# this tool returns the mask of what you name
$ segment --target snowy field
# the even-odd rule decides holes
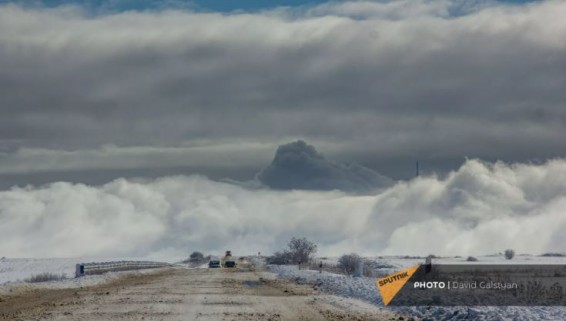
[[[124,260],[133,261],[145,261],[148,259],[140,258],[105,258],[97,257],[95,258],[47,258],[37,259],[19,258],[15,259],[9,258],[0,258],[0,294],[8,292],[15,288],[37,287],[48,288],[67,288],[100,284],[120,277],[126,274],[138,273],[151,273],[159,269],[138,270],[106,273],[101,275],[92,275],[79,278],[75,278],[75,265],[78,263],[103,262],[120,261]],[[26,283],[25,280],[35,275],[46,273],[65,276],[64,280],[36,283]]]
[[[479,261],[472,262],[468,262],[466,257],[442,257],[433,259],[434,264],[509,264],[566,264],[566,254],[563,256],[539,256],[524,254],[517,255],[511,260],[505,259],[503,255],[495,254],[493,255],[479,256],[474,257]],[[367,257],[368,260],[393,266],[399,269],[402,269],[424,263],[425,257],[382,256],[378,257]],[[317,259],[317,263],[319,260],[330,265],[337,265],[339,257],[325,257],[327,258]]]
[[[65,259],[18,259],[2,258],[0,262],[0,294],[6,292],[15,287],[38,287],[61,288],[93,285],[115,279],[125,274],[138,273],[151,273],[156,270],[147,270],[107,273],[103,275],[88,276],[76,279],[74,277],[76,263],[128,260],[146,260],[139,258],[97,258]],[[489,320],[508,321],[549,320],[566,320],[566,307],[389,307],[388,309],[413,317],[428,321],[463,320],[474,320],[485,321]],[[378,306],[383,306],[379,292],[375,284],[375,279],[367,277],[357,278],[326,272],[321,273],[311,270],[298,270],[296,266],[268,266],[269,271],[279,277],[292,280],[298,283],[309,284],[327,292],[348,298],[360,299]],[[566,264],[566,257],[543,257],[527,255],[518,255],[512,260],[507,260],[499,256],[477,256],[478,262],[466,262],[467,257],[461,258],[443,258],[433,259],[434,264],[480,264],[484,263],[499,264]],[[378,267],[378,273],[384,275],[398,271],[424,262],[424,258],[382,257],[370,258],[374,267]],[[47,272],[55,274],[66,274],[68,279],[44,283],[28,284],[23,281],[31,276]],[[317,259],[327,265],[336,265],[338,258]]]
[[[389,307],[394,311],[424,320],[431,321],[466,320],[493,321],[566,320],[566,307],[426,307]],[[379,306],[383,306],[381,298],[374,279],[366,277],[356,278],[332,273],[309,270],[300,270],[295,266],[277,266],[273,265],[268,267],[269,271],[282,278],[293,280],[298,283],[311,284],[319,289],[345,297],[360,299]],[[499,255],[477,257],[478,262],[467,262],[465,258],[447,258],[433,259],[433,263],[438,264],[549,264],[566,264],[566,257],[542,257],[527,255],[520,255],[509,261]],[[423,258],[382,257],[380,258],[371,258],[375,265],[382,267],[378,273],[384,275],[398,271],[424,262]],[[337,263],[338,258],[318,259],[329,266]]]

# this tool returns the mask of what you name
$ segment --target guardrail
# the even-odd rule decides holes
[[[82,263],[76,264],[76,270],[75,277],[81,277],[87,275],[92,275],[101,274],[111,272],[145,269],[158,268],[169,266],[172,264],[160,262],[142,261],[114,261],[112,262]]]

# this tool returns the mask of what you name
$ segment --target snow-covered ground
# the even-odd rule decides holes
[[[276,274],[281,278],[292,279],[301,284],[310,284],[314,285],[319,289],[346,297],[356,298],[380,305],[382,301],[373,278],[355,278],[342,275],[325,272],[319,273],[319,271],[309,270],[298,270],[298,266],[271,265],[267,267],[269,271]]]
[[[420,307],[389,307],[394,311],[404,314],[408,316],[430,321],[444,320],[472,320],[485,321],[489,320],[510,321],[553,320],[566,320],[566,307]],[[295,266],[272,266],[268,267],[269,271],[276,274],[282,278],[291,279],[299,283],[311,284],[322,290],[346,297],[361,299],[379,306],[383,306],[381,298],[374,279],[366,277],[357,278],[325,272],[320,273],[312,270],[300,270]],[[480,264],[484,263],[497,264],[566,264],[566,257],[544,257],[521,255],[511,260],[506,260],[501,256],[489,256],[477,257],[478,262],[466,262],[466,258],[447,258],[433,259],[434,264]],[[373,266],[381,266],[380,274],[386,274],[401,270],[424,262],[423,258],[381,257],[370,259],[376,264]],[[331,265],[337,263],[337,258],[319,259],[325,264]]]
[[[122,261],[122,260],[135,261],[144,261],[148,259],[140,258],[104,258],[99,257],[95,258],[47,258],[39,259],[17,258],[0,258],[0,294],[8,292],[15,288],[39,287],[46,288],[65,288],[94,285],[106,282],[117,278],[126,274],[139,273],[152,273],[158,269],[113,272],[97,275],[86,276],[79,278],[75,278],[75,264],[80,263]],[[26,283],[25,280],[35,275],[46,273],[61,275],[65,275],[66,279],[56,281],[37,283]]]
[[[433,263],[438,264],[523,264],[566,264],[566,253],[565,256],[539,256],[524,254],[517,255],[511,260],[505,259],[503,255],[495,254],[493,255],[478,256],[474,257],[479,261],[472,262],[468,262],[466,257],[447,257],[433,258]],[[381,256],[379,257],[367,257],[366,259],[376,262],[382,263],[386,265],[390,265],[400,269],[406,268],[424,263],[425,258],[421,257],[389,256]],[[326,257],[321,259],[316,259],[317,263],[319,260],[330,265],[337,265],[339,257]]]
[[[93,285],[115,279],[125,274],[134,273],[152,273],[157,270],[148,270],[108,273],[102,275],[88,276],[80,278],[74,278],[75,264],[79,263],[127,260],[146,260],[139,258],[97,258],[63,259],[15,259],[5,258],[0,260],[0,294],[16,287],[38,287],[61,288]],[[410,317],[417,317],[424,320],[476,320],[485,321],[489,320],[512,321],[543,320],[566,320],[566,307],[390,307],[393,311],[405,314]],[[345,297],[360,299],[378,306],[384,306],[373,278],[355,278],[327,272],[320,273],[312,270],[298,270],[296,266],[268,266],[269,271],[282,278],[291,279],[299,283],[311,284],[322,290]],[[524,255],[518,255],[512,260],[506,260],[501,256],[485,256],[477,257],[478,262],[466,262],[466,257],[460,258],[441,258],[432,260],[436,264],[447,264],[466,263],[480,264],[484,263],[499,264],[566,264],[566,257],[544,257]],[[385,257],[369,258],[380,274],[389,274],[424,262],[423,258]],[[22,281],[32,276],[46,272],[56,274],[66,274],[68,279],[60,281],[35,284],[28,284]],[[320,259],[326,265],[335,265],[339,259],[336,258]]]

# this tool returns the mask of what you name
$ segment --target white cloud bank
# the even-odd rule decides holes
[[[322,254],[336,255],[352,251],[368,254],[456,254],[463,255],[498,252],[506,248],[513,248],[519,252],[539,253],[549,251],[564,251],[566,237],[566,160],[553,160],[541,165],[523,164],[506,165],[502,163],[490,164],[470,159],[457,171],[444,178],[424,177],[400,183],[375,196],[354,196],[336,192],[250,190],[234,185],[212,181],[200,176],[163,178],[153,181],[131,181],[120,179],[100,187],[91,187],[79,184],[57,183],[42,187],[17,188],[0,192],[0,256],[17,257],[74,256],[164,256],[184,257],[193,250],[218,253],[230,248],[236,253],[269,253],[282,247],[290,236],[305,236],[318,242]]]

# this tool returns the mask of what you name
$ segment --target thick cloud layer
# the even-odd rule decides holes
[[[160,160],[153,157],[152,148],[172,149],[205,141],[213,145],[228,139],[241,146],[243,155],[254,141],[276,147],[280,142],[302,138],[318,146],[326,142],[337,143],[334,153],[339,159],[354,160],[395,178],[412,176],[414,161],[419,158],[428,170],[454,168],[465,156],[493,160],[517,161],[565,156],[566,144],[565,80],[566,56],[566,2],[544,1],[520,5],[503,5],[488,1],[400,1],[333,2],[315,7],[221,14],[174,10],[93,14],[71,6],[48,9],[0,5],[0,172],[19,175],[23,172],[80,170],[81,156],[110,143],[118,147],[106,160],[84,162],[84,167],[107,168],[109,164],[120,164],[132,148],[142,151],[128,158],[134,166],[160,166]],[[70,160],[36,167],[45,154]],[[234,173],[254,160],[254,156],[233,161]],[[26,153],[36,149],[43,153]]]
[[[566,242],[566,160],[558,159],[541,165],[523,164],[484,163],[477,160],[469,160],[457,171],[442,179],[434,177],[421,177],[408,182],[399,183],[374,196],[353,196],[334,191],[328,192],[251,190],[234,185],[216,182],[197,176],[164,178],[153,181],[131,181],[120,179],[100,187],[59,183],[41,187],[16,188],[0,193],[0,256],[61,256],[104,255],[184,257],[193,250],[218,253],[228,248],[237,253],[268,253],[281,248],[291,236],[305,236],[319,243],[321,254],[334,255],[355,251],[365,254],[449,254],[466,255],[498,252],[506,248],[513,248],[519,252],[539,253],[549,251],[564,251]]]
[[[334,162],[326,159],[323,155],[316,151],[315,147],[300,140],[295,142],[279,146],[272,163],[261,171],[256,177],[259,181],[270,188],[280,190],[300,189],[307,190],[339,190],[349,192],[359,192],[363,193],[374,192],[379,189],[392,185],[394,181],[358,164],[346,164]]]

